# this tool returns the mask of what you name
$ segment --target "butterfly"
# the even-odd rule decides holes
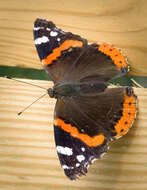
[[[54,131],[56,147],[59,159],[66,176],[71,180],[75,180],[81,176],[86,174],[89,166],[97,159],[101,158],[108,150],[110,142],[119,138],[126,134],[131,127],[136,117],[136,106],[137,98],[132,88],[130,87],[126,87],[108,88],[108,81],[113,78],[124,75],[129,71],[127,60],[122,54],[120,50],[109,44],[105,43],[101,44],[93,43],[88,43],[87,40],[77,35],[70,32],[66,32],[56,26],[53,22],[41,19],[36,19],[33,30],[34,36],[34,42],[40,59],[47,73],[54,84],[53,89],[49,88],[48,91],[49,96],[57,99],[54,114]]]

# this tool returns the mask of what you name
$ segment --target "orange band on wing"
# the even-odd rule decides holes
[[[82,47],[83,45],[82,41],[72,40],[67,40],[63,42],[59,47],[55,48],[51,54],[50,54],[44,59],[42,61],[44,65],[48,65],[50,64],[59,57],[61,56],[61,52],[70,48],[71,47]]]
[[[120,69],[123,68],[121,67],[127,68],[127,61],[126,59],[122,54],[119,49],[118,49],[111,45],[104,43],[105,44],[100,44],[98,48],[98,50],[105,54],[110,56],[115,65]]]
[[[91,137],[86,134],[84,134],[80,133],[76,127],[72,126],[69,124],[67,124],[62,120],[58,118],[54,121],[54,123],[55,125],[60,127],[63,130],[68,133],[70,133],[71,136],[79,139],[89,146],[94,146],[94,147],[102,144],[103,143],[105,138],[103,134],[100,134],[96,136],[92,137]]]
[[[132,90],[132,93],[129,97],[126,92],[124,95],[123,111],[121,119],[118,122],[114,127],[115,127],[115,132],[116,130],[117,134],[115,137],[116,138],[122,137],[121,136],[126,134],[129,129],[132,125],[134,121],[136,114],[136,97],[133,92]]]

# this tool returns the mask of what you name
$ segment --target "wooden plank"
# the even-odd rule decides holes
[[[24,84],[12,81],[4,78],[0,78],[0,189],[5,190],[35,190],[52,190],[50,189],[59,190],[90,190],[88,189],[95,190],[109,190],[113,189],[120,190],[126,189],[127,190],[142,190],[147,189],[147,182],[146,178],[147,174],[147,124],[147,89],[136,88],[135,91],[138,96],[138,103],[139,113],[134,126],[127,135],[112,144],[108,153],[102,159],[97,161],[90,167],[87,175],[78,181],[74,182],[69,181],[64,174],[60,166],[57,156],[54,141],[53,126],[52,128],[53,119],[53,115],[55,100],[50,98],[46,95],[44,98],[37,102],[19,117],[17,113],[32,102],[44,92],[44,90]],[[29,80],[24,80],[25,81],[48,88],[52,86],[52,83],[47,81]]]
[[[43,68],[40,63],[34,46],[32,30],[34,20],[39,17],[54,21],[58,26],[64,29],[81,35],[92,42],[109,42],[122,49],[123,53],[128,57],[131,68],[131,72],[130,74],[143,76],[147,75],[147,66],[146,62],[147,54],[147,25],[145,21],[147,14],[147,1],[143,0],[138,1],[136,0],[119,1],[115,0],[92,0],[94,1],[88,0],[87,1],[81,0],[70,1],[66,0],[62,1],[53,0],[37,0],[33,2],[29,0],[24,1],[14,0],[13,3],[9,0],[5,0],[0,2],[0,39],[1,43],[0,50],[0,57],[1,61],[0,65],[4,65],[35,68],[39,69]]]

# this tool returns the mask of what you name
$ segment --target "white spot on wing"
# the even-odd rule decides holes
[[[55,31],[51,31],[50,34],[50,36],[54,37],[58,35],[59,34]]]
[[[49,42],[49,39],[45,36],[41,36],[43,37],[36,38],[34,42],[35,42],[36,45],[40,45],[40,44]]]
[[[79,167],[81,165],[78,163],[76,163],[76,167]]]
[[[72,50],[72,48],[70,48],[66,51],[71,52]]]
[[[43,27],[34,27],[34,31],[38,31],[42,29],[46,29]],[[46,28],[47,31],[51,31],[51,29],[50,28]]]
[[[59,146],[55,147],[57,148],[57,152],[61,154],[68,155],[66,156],[71,156],[73,154],[72,149],[68,147]]]
[[[77,158],[78,161],[81,162],[86,159],[85,158],[83,155],[78,155]]]
[[[65,169],[74,169],[74,167],[70,167],[66,165],[62,165],[62,168]]]
[[[81,149],[84,153],[85,149],[83,146]]]
[[[60,41],[62,39],[58,38],[57,37],[57,41]]]
[[[51,29],[50,28],[46,28],[47,31],[51,31]]]
[[[101,154],[100,157],[101,158],[107,153],[105,152]]]
[[[66,31],[60,29],[57,27],[55,27],[54,30],[58,31],[63,34],[64,34],[68,31],[64,32]]]
[[[44,27],[34,27],[34,31],[37,31],[41,29],[44,29]]]
[[[88,169],[89,165],[90,166],[87,161],[86,163],[85,161],[84,166],[84,167]]]
[[[94,163],[94,161],[98,160],[95,158],[91,160],[91,163]]]

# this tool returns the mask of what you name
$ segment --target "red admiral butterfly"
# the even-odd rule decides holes
[[[94,160],[101,158],[108,149],[108,145],[110,141],[117,139],[126,134],[133,123],[136,115],[136,97],[131,87],[107,88],[108,84],[107,82],[114,77],[126,74],[129,70],[126,58],[122,54],[118,49],[108,44],[88,44],[87,40],[70,32],[66,32],[56,27],[54,23],[41,19],[37,19],[34,24],[34,42],[41,61],[50,78],[54,83],[53,89],[48,89],[49,96],[57,99],[54,117],[54,132],[58,156],[65,173],[71,180],[75,180],[79,176],[86,174],[88,166],[93,163]]]

